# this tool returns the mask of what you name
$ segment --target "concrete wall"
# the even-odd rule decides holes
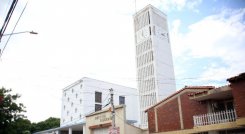
[[[127,124],[125,124],[125,134],[148,134],[148,131],[147,130],[143,130],[134,126]]]
[[[78,121],[82,122],[83,120],[84,122],[84,104],[85,100],[84,99],[84,94],[86,94],[82,91],[83,87],[83,82],[79,80],[79,81],[76,82],[64,89],[62,95],[61,115],[61,119],[60,122],[61,126],[69,125],[77,122]],[[88,95],[87,93],[86,95]]]
[[[103,128],[107,128],[111,127],[112,120],[111,119],[111,111],[107,110],[104,110],[93,113],[92,114],[87,116],[86,119],[86,134],[91,134],[93,130]],[[115,121],[116,127],[119,127],[120,133],[121,134],[141,134],[144,132],[141,129],[134,126],[130,125],[126,123],[125,110],[125,106],[118,106],[115,110]]]
[[[139,119],[139,106],[138,93],[136,89],[123,86],[106,82],[93,79],[85,77],[78,81],[67,87],[63,90],[62,100],[61,113],[61,126],[64,126],[82,122],[85,122],[85,117],[86,115],[95,111],[95,92],[101,92],[102,94],[102,103],[100,103],[104,108],[108,108],[110,105],[104,107],[109,101],[110,94],[109,89],[113,87],[114,93],[114,105],[119,105],[119,96],[124,96],[125,98],[125,104],[127,108],[126,111],[126,118],[129,120],[133,120],[138,121]]]
[[[168,24],[167,20],[167,16],[164,14],[159,10],[155,8],[152,8],[150,13],[151,19],[152,34],[151,38],[152,38],[154,61],[154,65],[155,73],[154,71],[156,83],[157,103],[158,102],[172,94],[176,91],[176,87],[173,62],[171,47],[169,37]]]
[[[92,131],[95,129],[103,128],[107,128],[111,127],[112,120],[111,117],[111,111],[108,109],[107,109],[93,113],[90,115],[86,116],[86,134],[92,134]],[[125,107],[123,106],[119,106],[121,107],[115,108],[115,121],[116,127],[119,127],[120,131],[120,133],[124,134],[125,132],[125,125],[124,127],[125,119]]]

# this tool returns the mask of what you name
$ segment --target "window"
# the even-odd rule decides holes
[[[71,120],[72,122],[73,118],[71,115]]]
[[[72,89],[72,94],[74,91],[74,89]]]
[[[98,111],[102,109],[102,105],[100,104],[95,104],[95,111]]]
[[[102,93],[100,92],[95,92],[95,103],[101,103],[99,104],[95,104],[95,111],[98,111],[102,109],[102,104],[101,106],[102,100]]]
[[[67,99],[69,103],[70,98],[68,97]]]
[[[78,95],[76,92],[76,97],[77,99]]]
[[[218,101],[212,102],[211,106],[212,108],[212,112],[216,112],[230,110],[234,109],[233,102],[232,100],[226,100],[224,101]]]
[[[95,92],[95,102],[100,103],[102,102],[102,93],[100,92]]]
[[[64,104],[64,111],[66,107],[65,106]]]
[[[73,106],[73,102],[71,102],[71,108]]]
[[[123,96],[119,96],[119,104],[125,104],[125,97]]]
[[[75,113],[77,113],[77,108],[75,108]]]
[[[233,110],[234,109],[233,102],[234,101],[227,101],[226,103],[225,101],[226,109],[227,110]]]
[[[148,24],[150,24],[150,15],[149,11],[147,12]]]
[[[82,103],[82,99],[80,99],[80,105]]]
[[[67,115],[69,115],[69,111],[67,111]]]

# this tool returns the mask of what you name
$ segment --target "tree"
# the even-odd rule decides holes
[[[18,126],[23,127],[21,124],[20,126],[21,122],[25,122],[25,123],[29,121],[30,122],[29,120],[24,120],[25,116],[21,113],[25,112],[24,108],[25,108],[23,104],[21,103],[16,103],[16,100],[21,96],[17,94],[12,95],[9,93],[13,90],[9,89],[6,89],[2,87],[0,90],[0,134],[16,134],[23,133],[20,129],[20,131],[15,130],[17,129],[16,127]]]
[[[11,134],[30,134],[31,132],[30,133],[31,126],[31,122],[27,119],[20,118],[18,119],[14,122],[13,123],[10,128],[11,131],[12,129]]]
[[[12,95],[9,93],[13,90],[9,89],[6,89],[2,87],[0,90],[0,134],[29,134],[34,132],[41,131],[57,127],[61,126],[60,125],[60,119],[58,118],[51,117],[44,121],[43,121],[36,123],[31,123],[28,119],[24,119],[27,118],[21,113],[26,112],[25,107],[22,103],[18,103],[16,102],[19,97],[20,99],[20,95],[16,94]]]
[[[31,133],[32,131],[32,133],[45,130],[58,127],[60,126],[60,119],[58,118],[51,117],[49,118],[44,121],[43,121],[36,123],[32,123]]]

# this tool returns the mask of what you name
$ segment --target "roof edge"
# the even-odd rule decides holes
[[[231,83],[239,82],[240,81],[245,80],[245,72],[241,73],[239,75],[228,78],[227,81]]]
[[[163,102],[168,100],[174,96],[181,93],[183,91],[189,89],[199,89],[208,90],[206,89],[210,90],[215,88],[215,86],[186,86],[181,89],[177,91],[171,95],[166,98],[151,106],[145,110],[143,111],[146,112],[150,109],[158,105]]]

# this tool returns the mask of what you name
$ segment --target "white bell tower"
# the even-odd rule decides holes
[[[156,8],[151,5],[148,5],[134,15],[134,27],[135,35],[136,55],[137,73],[138,87],[140,99],[140,116],[141,120],[142,128],[147,128],[147,117],[144,111],[145,110],[176,91],[175,79],[171,48],[170,44],[168,28],[167,21],[167,16],[162,12]]]

